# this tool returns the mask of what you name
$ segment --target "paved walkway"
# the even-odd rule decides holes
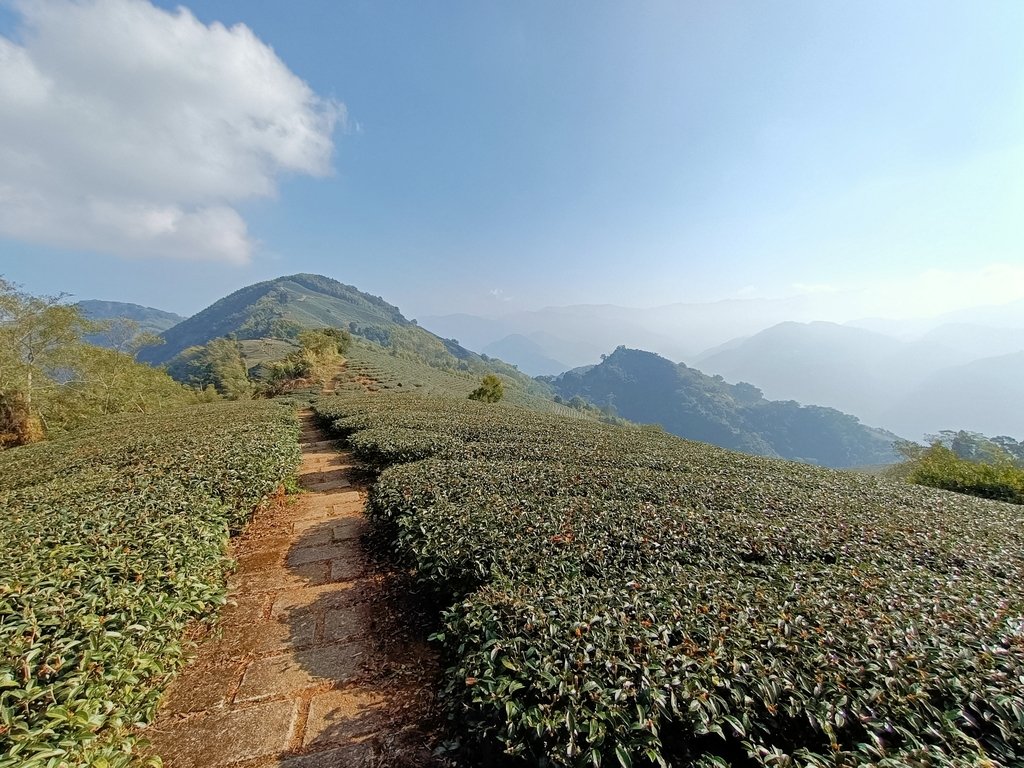
[[[410,636],[394,607],[401,576],[377,567],[361,548],[360,539],[365,529],[364,492],[354,485],[355,477],[349,454],[342,452],[316,427],[311,413],[303,412],[301,484],[307,492],[260,513],[234,547],[239,567],[231,582],[232,598],[213,636],[202,642],[197,658],[171,686],[155,722],[145,733],[168,768],[279,766],[293,768],[427,765],[432,763],[423,722],[432,710],[436,660],[423,641]]]

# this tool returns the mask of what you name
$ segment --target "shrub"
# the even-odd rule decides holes
[[[226,546],[229,531],[242,527],[255,507],[293,471],[298,462],[297,425],[291,408],[251,402],[195,406],[153,415],[109,418],[61,438],[0,453],[0,690],[0,765],[27,768],[73,765],[128,766],[135,725],[152,717],[160,693],[183,659],[185,630],[190,621],[209,618],[225,598]]]
[[[914,483],[971,495],[1018,504],[1024,504],[1024,470],[1006,461],[995,463],[986,463],[960,458],[950,449],[937,443],[920,453],[911,466],[908,479]]]
[[[480,386],[469,395],[467,399],[490,403],[494,403],[500,401],[504,394],[504,386],[502,381],[496,374],[487,374],[482,378]]]

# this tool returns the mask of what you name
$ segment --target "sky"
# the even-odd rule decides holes
[[[130,301],[189,315],[242,285],[300,271],[325,274],[396,303],[411,317],[462,312],[487,314],[565,304],[655,305],[808,294],[821,297],[824,319],[917,316],[1024,297],[1024,2],[883,1],[675,2],[536,1],[198,0],[182,5],[144,0],[0,0],[0,275],[31,292]]]

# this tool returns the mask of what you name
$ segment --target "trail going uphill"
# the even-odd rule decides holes
[[[303,412],[301,485],[305,491],[294,503],[285,499],[259,514],[234,546],[239,568],[232,580],[232,599],[214,635],[202,641],[197,658],[170,687],[156,721],[145,733],[168,768],[228,768],[432,765],[430,727],[437,662],[430,650],[401,617],[402,575],[374,561],[362,548],[364,495],[349,453],[338,451],[335,441],[325,439],[310,412]]]

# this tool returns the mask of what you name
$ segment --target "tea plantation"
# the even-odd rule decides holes
[[[424,396],[381,393],[371,397],[345,394],[320,400],[316,412],[360,457],[382,470],[373,488],[370,513],[444,610],[437,636],[446,664],[443,695],[453,722],[477,750],[497,749],[537,766],[1022,766],[1024,756],[1024,510],[1019,507],[727,451],[642,428],[619,428],[506,406]]]
[[[133,737],[130,728],[152,716],[159,692],[182,661],[184,631],[191,620],[209,617],[224,600],[227,534],[243,525],[256,506],[296,469],[298,426],[292,409],[274,403],[216,403],[152,415],[111,418],[64,438],[0,453],[0,766],[128,765]]]
[[[375,344],[356,339],[346,355],[347,363],[339,384],[339,390],[355,393],[366,391],[359,381],[364,381],[371,392],[385,391],[465,397],[480,384],[481,376],[475,373],[434,368],[418,361],[394,356]],[[503,377],[506,402],[539,411],[554,413],[573,418],[588,418],[592,417],[554,401],[552,392],[547,391],[538,383],[536,391],[526,391],[517,380]]]

